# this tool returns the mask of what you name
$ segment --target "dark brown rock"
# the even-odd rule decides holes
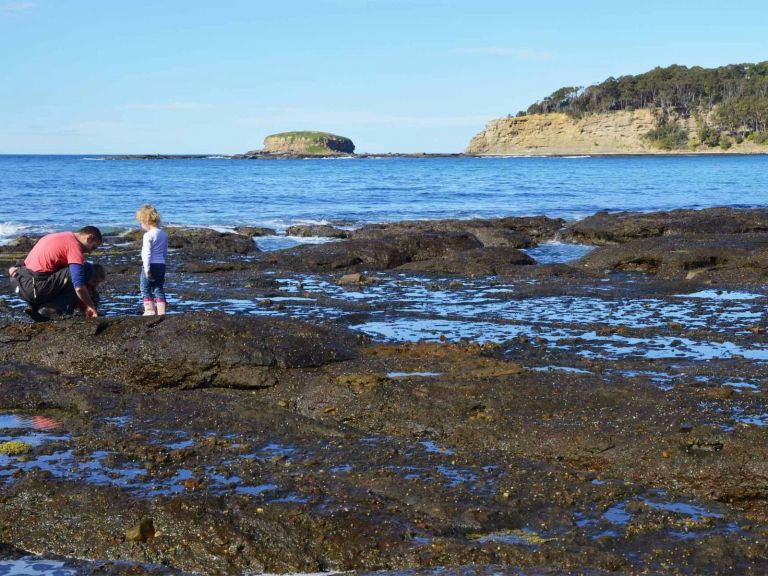
[[[271,236],[276,235],[276,230],[271,228],[263,227],[240,226],[235,229],[237,233],[250,237],[254,237]]]
[[[392,269],[409,262],[440,257],[453,252],[467,250],[481,247],[481,243],[472,235],[465,233],[413,233],[409,234],[394,234],[370,238],[351,239],[347,241],[313,245],[307,245],[263,254],[261,264],[298,271],[379,270]]]
[[[24,331],[29,337],[29,342],[14,342],[2,347],[0,354],[2,361],[16,361],[55,369],[63,374],[105,377],[135,386],[157,388],[172,386],[186,388],[209,387],[257,388],[276,384],[276,370],[317,366],[353,357],[357,337],[340,330],[312,326],[293,320],[228,315],[216,312],[175,315],[158,318],[129,317],[81,321],[75,320],[44,325],[10,325],[0,328],[0,335]]]
[[[768,234],[731,234],[725,235],[672,236],[629,241],[618,245],[600,247],[579,261],[578,266],[594,270],[643,272],[671,279],[708,280],[727,279],[731,281],[764,281],[768,276]]]
[[[249,234],[241,233],[222,232],[205,228],[191,228],[165,227],[164,229],[168,236],[168,243],[169,249],[180,250],[182,258],[199,257],[225,257],[235,255],[245,255],[259,251]],[[110,243],[118,243],[131,242],[134,249],[139,249],[143,234],[143,230],[132,230],[118,237],[109,237]]]
[[[446,273],[470,276],[497,275],[507,273],[511,267],[536,264],[534,260],[525,253],[513,248],[500,247],[482,248],[457,252],[431,259],[411,262],[400,266],[399,270]]]
[[[306,237],[313,237],[348,238],[350,235],[349,231],[344,230],[328,225],[298,225],[288,227],[285,234],[289,236]]]
[[[152,518],[146,518],[141,520],[138,524],[130,528],[125,531],[125,539],[130,542],[145,542],[150,539],[155,537],[155,527]]]
[[[540,242],[554,238],[565,221],[561,219],[554,219],[543,216],[534,217],[515,217],[492,219],[415,221],[406,221],[388,224],[373,224],[352,232],[352,238],[368,238],[386,236],[393,234],[435,232],[468,233],[474,235],[485,247],[502,246],[525,248],[533,246]]]
[[[663,236],[677,236],[703,234],[735,234],[768,231],[768,209],[751,209],[713,208],[701,210],[676,210],[668,212],[639,213],[635,212],[619,212],[615,213],[601,212],[579,221],[568,224],[562,237],[576,242],[600,245],[620,243],[636,239]]]

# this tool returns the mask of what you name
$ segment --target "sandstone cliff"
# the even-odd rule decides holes
[[[352,141],[348,138],[324,132],[304,131],[288,132],[271,135],[265,138],[263,152],[274,154],[294,154],[309,155],[350,154],[354,152],[355,147]]]
[[[643,136],[658,125],[652,110],[646,109],[639,110],[588,114],[580,118],[573,118],[563,113],[538,114],[516,117],[496,119],[489,122],[484,130],[473,138],[466,150],[466,154],[491,155],[546,155],[601,154],[668,154],[670,151],[661,150],[646,140]],[[671,151],[671,153],[765,153],[768,148],[747,142],[735,144],[727,150],[698,146],[695,139],[696,121],[692,118],[677,120],[677,124],[689,131],[691,138],[690,146],[686,149]]]

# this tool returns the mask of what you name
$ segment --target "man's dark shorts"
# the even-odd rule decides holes
[[[63,293],[73,291],[69,267],[66,266],[52,273],[38,273],[21,266],[16,277],[11,278],[11,286],[19,296],[28,303],[34,306],[39,306],[49,302]]]

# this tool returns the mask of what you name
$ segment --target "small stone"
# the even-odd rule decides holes
[[[665,450],[663,451],[662,452],[662,457],[665,458],[670,458],[671,454],[669,451]]]
[[[336,407],[330,406],[331,407],[327,407],[322,411],[326,414],[328,414],[333,413],[337,411],[337,409]]]
[[[141,522],[125,531],[125,537],[126,541],[135,542],[145,542],[149,539],[154,538],[156,533],[152,518],[146,518],[139,521]]]
[[[183,481],[183,485],[185,489],[190,490],[194,490],[199,488],[201,484],[199,480],[192,478],[188,478]]]
[[[336,283],[341,286],[346,285],[359,284],[365,282],[365,277],[360,273],[350,273],[342,276]]]

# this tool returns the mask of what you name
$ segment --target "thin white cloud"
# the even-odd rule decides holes
[[[465,48],[459,48],[455,50],[457,53],[483,55],[488,55],[513,58],[517,60],[538,62],[550,60],[554,57],[550,52],[542,51],[533,48],[515,47],[467,47]]]
[[[192,102],[170,102],[168,103],[131,104],[126,106],[126,108],[134,110],[194,110],[209,109],[213,107],[212,105],[208,104]]]
[[[17,1],[8,1],[4,2],[0,2],[0,15],[4,15],[15,14],[29,10],[35,7],[35,4],[31,2]]]

